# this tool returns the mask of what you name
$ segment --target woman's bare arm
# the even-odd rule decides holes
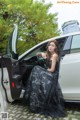
[[[54,72],[55,70],[56,64],[58,59],[58,55],[56,54],[53,55],[51,60],[52,60],[51,68],[46,69],[50,72]]]

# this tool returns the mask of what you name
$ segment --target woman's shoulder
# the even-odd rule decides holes
[[[55,53],[51,56],[57,58],[59,57],[57,53]]]
[[[56,53],[55,52],[52,56],[52,59],[54,59],[58,60],[59,58],[58,54]]]

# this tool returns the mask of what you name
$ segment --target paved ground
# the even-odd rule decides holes
[[[68,103],[70,104],[67,103],[65,104],[67,113],[68,114],[67,117],[63,118],[56,118],[46,117],[42,115],[36,114],[31,113],[28,109],[25,102],[21,100],[17,101],[16,101],[11,104],[9,104],[8,112],[9,116],[8,114],[9,119],[7,120],[80,120],[80,104],[78,103],[79,104],[74,104]]]

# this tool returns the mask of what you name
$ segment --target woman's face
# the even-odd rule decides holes
[[[53,42],[51,42],[48,47],[48,51],[52,53],[53,53],[56,47],[55,43]]]

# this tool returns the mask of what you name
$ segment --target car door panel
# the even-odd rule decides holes
[[[74,54],[67,54],[62,58],[64,59],[61,59],[60,63],[60,67],[59,80],[63,93],[65,99],[80,100],[80,75],[79,70],[80,72],[79,67],[80,69],[79,65],[80,67],[80,53],[76,53]]]
[[[20,75],[18,70],[17,73],[15,69],[14,71],[14,67],[12,66],[14,66],[12,60],[9,58],[3,57],[0,62],[2,66],[1,68],[2,72],[1,75],[3,75],[2,82],[1,81],[2,85],[2,86],[5,92],[7,101],[10,102],[14,101],[15,99],[19,98],[21,92],[22,86],[21,79],[22,81],[21,75]]]
[[[3,81],[2,78],[2,70],[0,68],[0,74],[1,78],[0,81],[1,85],[1,89],[3,93],[2,92],[3,96],[5,93],[6,99],[8,102],[12,102],[13,100],[10,89],[9,76],[8,72],[6,67],[4,68],[3,69]],[[5,73],[5,74],[4,75],[4,73]]]

